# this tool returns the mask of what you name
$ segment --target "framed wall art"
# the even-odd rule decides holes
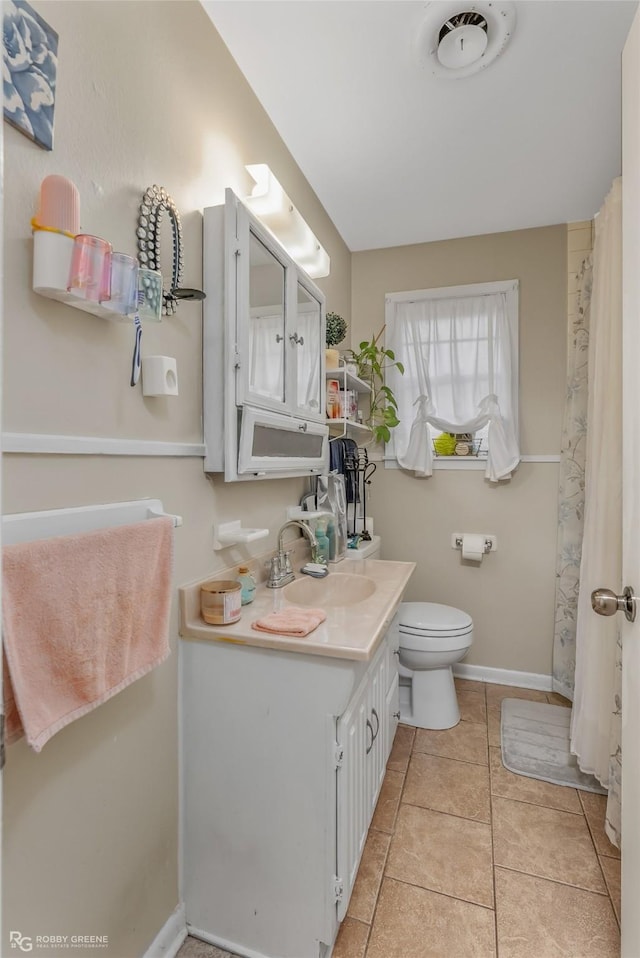
[[[26,0],[7,0],[3,5],[3,94],[4,118],[45,150],[53,150],[53,131],[58,55],[58,35]]]

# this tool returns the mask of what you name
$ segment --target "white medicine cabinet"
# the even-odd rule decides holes
[[[224,472],[226,481],[282,476],[309,475],[326,471],[328,459],[328,430],[325,420],[325,374],[324,370],[325,296],[230,189],[226,191],[225,205],[204,209],[204,272],[206,296],[204,314],[204,401],[205,471]]]

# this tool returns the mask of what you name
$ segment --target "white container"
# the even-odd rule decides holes
[[[177,362],[175,358],[166,356],[149,356],[142,359],[141,367],[142,371],[142,391],[144,396],[178,396]]]
[[[33,288],[35,292],[48,297],[65,301],[74,298],[67,290],[74,243],[74,239],[64,234],[39,229],[34,231],[33,239],[34,243]]]
[[[381,536],[372,536],[371,541],[360,541],[358,549],[347,548],[345,555],[345,559],[352,560],[363,560],[368,558],[375,559],[381,558]]]

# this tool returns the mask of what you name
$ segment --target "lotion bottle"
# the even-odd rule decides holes
[[[315,535],[318,546],[318,553],[320,560],[326,564],[329,562],[330,550],[330,544],[326,532],[326,521],[322,519],[319,519],[316,524]]]
[[[335,525],[333,517],[329,517],[327,522],[326,533],[329,543],[329,561],[334,561],[336,556],[336,540]]]
[[[238,574],[237,578],[241,585],[241,604],[244,605],[251,603],[255,597],[256,582],[248,566],[243,565],[238,568]]]

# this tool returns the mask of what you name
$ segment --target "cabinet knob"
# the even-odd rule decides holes
[[[400,711],[396,711],[394,712],[393,713],[393,717],[398,719],[399,720],[401,715]]]

